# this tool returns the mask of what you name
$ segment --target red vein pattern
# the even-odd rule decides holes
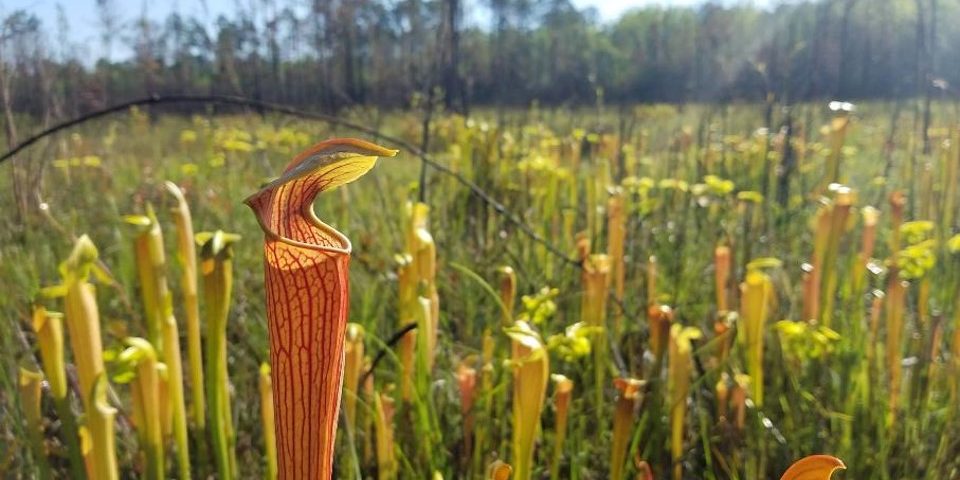
[[[373,167],[378,156],[393,156],[396,152],[364,141],[352,139],[333,139],[316,145],[297,156],[287,167],[282,176],[245,201],[255,212],[264,231],[265,279],[269,328],[278,458],[278,472],[280,480],[329,479],[331,475],[343,371],[343,348],[349,300],[349,281],[348,272],[351,244],[344,235],[317,219],[313,212],[312,202],[319,193],[353,181]]]

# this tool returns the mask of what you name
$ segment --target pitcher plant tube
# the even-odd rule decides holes
[[[44,380],[43,374],[39,371],[21,367],[19,373],[19,380],[18,384],[21,404],[26,423],[26,427],[29,444],[37,469],[37,478],[43,480],[53,478],[48,461],[44,436],[43,418],[41,409],[42,387]]]
[[[176,205],[171,211],[175,222],[177,237],[177,258],[181,267],[181,284],[183,307],[186,323],[186,329],[188,364],[188,372],[191,388],[191,397],[190,414],[195,428],[203,433],[206,427],[202,352],[198,294],[197,259],[196,248],[191,213],[182,189],[172,182],[167,181],[164,186],[175,199]]]
[[[554,396],[553,400],[555,419],[555,427],[553,441],[553,451],[550,462],[550,476],[551,480],[558,480],[560,473],[560,464],[563,456],[564,444],[566,437],[569,410],[574,384],[572,380],[561,374],[552,374],[551,379],[554,385]]]
[[[143,338],[134,337],[124,340],[128,347],[118,356],[118,363],[127,371],[115,378],[116,383],[130,383],[131,389],[133,421],[136,428],[139,446],[143,455],[144,469],[141,473],[145,479],[161,480],[165,478],[164,460],[165,456],[163,437],[161,426],[161,411],[160,385],[162,373],[165,367],[158,360],[158,355],[153,346]]]
[[[202,232],[196,235],[197,243],[201,245],[200,256],[201,262],[200,266],[203,278],[204,301],[206,308],[206,362],[205,380],[206,396],[210,404],[208,413],[209,433],[211,437],[216,467],[221,478],[228,480],[236,478],[236,458],[234,450],[234,437],[229,395],[229,378],[227,364],[227,345],[226,330],[233,283],[232,276],[232,244],[239,240],[239,236],[219,231],[213,232]]]
[[[173,297],[167,281],[165,251],[161,227],[152,207],[148,206],[146,216],[132,215],[126,217],[127,222],[136,226],[138,231],[134,244],[143,300],[146,309],[147,327],[150,344],[156,352],[157,360],[166,365],[168,375],[163,383],[166,387],[166,402],[161,403],[169,414],[165,416],[164,424],[167,424],[166,418],[171,418],[176,445],[180,479],[190,479],[189,449],[186,412],[183,387],[183,377],[179,337],[179,329],[173,313]]]
[[[751,378],[751,388],[750,393],[753,401],[759,406],[763,406],[764,380],[763,364],[764,340],[766,326],[774,293],[772,281],[766,274],[758,270],[747,272],[746,280],[741,284],[741,316],[742,322],[741,341],[746,350],[747,372]]]
[[[275,426],[275,413],[272,386],[272,379],[270,367],[268,363],[262,363],[259,372],[259,387],[261,411],[261,417],[266,464],[266,473],[265,477],[269,480],[275,480],[278,475]]]
[[[397,152],[365,141],[354,139],[332,139],[317,144],[296,156],[281,175],[244,201],[253,210],[264,233],[265,281],[276,421],[279,478],[283,480],[300,479],[326,479],[331,477],[344,362],[343,352],[349,294],[348,267],[352,245],[347,237],[317,218],[312,207],[313,200],[320,193],[354,181],[374,167],[379,156],[394,156]]]
[[[526,322],[518,321],[513,326],[505,330],[511,339],[512,353],[510,364],[513,368],[513,403],[512,407],[513,431],[513,462],[516,480],[527,480],[532,479],[534,444],[540,428],[540,418],[544,405],[549,374],[549,360],[546,348],[538,335]]]
[[[669,389],[671,440],[671,454],[673,462],[673,480],[681,480],[683,476],[682,463],[685,418],[687,411],[687,400],[690,390],[691,379],[693,371],[693,350],[692,341],[701,338],[702,334],[699,329],[692,327],[684,327],[679,324],[673,324],[670,331],[669,360]]]
[[[411,323],[419,323],[418,332],[408,332],[403,338],[399,346],[402,372],[401,395],[405,401],[411,401],[417,365],[416,358],[418,354],[425,360],[424,367],[429,372],[432,368],[436,343],[436,329],[439,317],[439,300],[436,284],[436,247],[432,236],[428,228],[430,206],[420,202],[406,204],[405,213],[406,228],[405,233],[405,251],[397,256],[399,293],[399,329]],[[423,300],[427,302],[425,311]]]
[[[81,400],[86,416],[86,422],[81,431],[87,432],[90,443],[83,451],[88,477],[109,480],[117,478],[117,460],[113,435],[116,410],[106,402],[107,381],[105,373],[99,310],[96,299],[95,288],[88,280],[91,275],[104,279],[105,275],[97,264],[98,250],[87,235],[82,235],[76,242],[68,258],[59,267],[63,283],[43,289],[41,293],[48,298],[62,297],[64,301],[64,312],[81,394]]]
[[[94,379],[91,391],[86,394],[87,402],[90,407],[87,411],[86,428],[89,433],[91,449],[87,454],[88,477],[99,480],[119,480],[119,475],[116,448],[115,421],[118,410],[108,403],[107,397],[108,381],[105,373],[101,373]]]
[[[359,383],[362,375],[364,355],[364,339],[365,331],[361,325],[354,323],[347,324],[344,354],[345,361],[343,387],[344,396],[343,405],[347,426],[351,431],[355,431],[356,423],[357,402],[359,394]]]
[[[613,430],[610,463],[610,480],[623,480],[625,472],[628,447],[636,416],[636,410],[642,399],[645,382],[641,379],[620,377],[613,381],[617,392],[613,422]]]
[[[60,423],[61,437],[67,448],[71,478],[85,479],[84,463],[80,444],[77,420],[72,409],[68,388],[65,362],[63,314],[49,311],[41,306],[35,306],[33,313],[32,324],[39,346],[43,369]]]

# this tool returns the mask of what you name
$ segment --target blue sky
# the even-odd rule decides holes
[[[23,9],[36,14],[40,17],[48,33],[53,33],[57,26],[57,4],[63,5],[66,10],[70,28],[69,37],[79,51],[75,52],[81,57],[89,57],[100,54],[101,46],[96,6],[96,0],[0,0],[0,15],[5,15],[14,10]],[[139,17],[145,5],[149,8],[149,16],[154,19],[163,19],[171,12],[176,10],[211,22],[220,14],[233,10],[238,0],[153,0],[149,2],[133,0],[112,0],[119,12],[121,23],[127,23]],[[631,8],[653,5],[679,5],[686,6],[700,4],[704,0],[571,0],[579,7],[593,7],[597,9],[601,19],[605,21],[617,18],[622,12]],[[780,0],[720,0],[726,4],[744,3],[766,6]],[[123,45],[123,39],[115,42],[114,57],[124,57],[130,53]],[[251,0],[239,0],[241,4],[247,5]]]

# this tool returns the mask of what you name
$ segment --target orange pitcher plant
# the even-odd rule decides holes
[[[318,219],[311,204],[318,194],[353,181],[372,169],[379,156],[393,156],[398,152],[358,139],[332,139],[317,144],[296,156],[282,174],[244,202],[253,209],[264,232],[265,281],[275,408],[279,479],[329,479],[332,475],[334,448],[344,362],[343,351],[349,295],[348,267],[352,245],[347,237]]]

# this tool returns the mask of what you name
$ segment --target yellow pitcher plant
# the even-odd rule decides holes
[[[581,322],[594,329],[596,333],[593,339],[594,374],[595,380],[595,401],[598,406],[603,404],[603,387],[605,383],[608,354],[606,318],[608,289],[610,278],[610,257],[605,254],[592,254],[584,257],[582,265],[581,280],[583,291],[583,296],[581,300],[580,313]],[[516,464],[519,479],[524,480],[520,475],[522,465]]]
[[[278,476],[278,468],[274,404],[272,386],[271,370],[268,363],[262,363],[259,372],[259,386],[261,419],[263,432],[263,441],[266,454],[266,476],[267,480],[276,480]]]
[[[161,397],[161,377],[167,368],[159,361],[157,353],[151,344],[143,338],[134,337],[125,339],[127,346],[116,359],[127,370],[128,374],[116,379],[117,383],[128,381],[131,387],[133,422],[137,430],[138,442],[144,461],[143,478],[150,480],[162,480],[166,478],[164,445],[161,412],[161,404],[168,400]]]
[[[829,328],[832,324],[833,310],[838,281],[836,263],[840,241],[846,232],[850,211],[856,199],[856,192],[845,185],[834,184],[830,186],[830,191],[833,197],[830,204],[829,228],[825,235],[827,236],[825,249],[820,263],[822,272],[822,307],[819,320],[823,325]],[[825,233],[818,232],[818,236]]]
[[[766,325],[769,315],[774,293],[772,283],[766,274],[758,270],[748,271],[745,281],[741,285],[741,316],[740,339],[746,350],[747,366],[747,372],[750,376],[751,396],[756,405],[762,406],[764,401],[763,392],[764,377],[763,364],[764,340]]]
[[[44,480],[53,478],[50,470],[50,466],[48,462],[44,434],[43,419],[41,409],[41,390],[44,379],[43,374],[38,371],[21,367],[19,373],[19,379],[18,384],[21,404],[31,451],[37,470],[38,478]]]
[[[181,284],[183,307],[186,323],[187,350],[191,393],[190,415],[194,426],[201,434],[205,436],[206,420],[206,406],[204,388],[200,318],[199,312],[196,243],[189,206],[181,188],[172,182],[167,181],[164,186],[175,199],[176,205],[172,210],[177,236],[177,258],[181,267]]]
[[[560,473],[560,464],[563,456],[564,444],[566,439],[569,410],[574,384],[572,380],[561,374],[552,374],[551,379],[554,385],[554,396],[553,400],[555,420],[553,452],[550,465],[550,476],[551,480],[558,480]]]
[[[611,267],[611,274],[614,296],[618,301],[622,302],[624,298],[625,280],[625,252],[626,230],[626,216],[624,195],[621,189],[617,188],[611,195],[607,203],[607,253],[610,257]],[[619,336],[622,332],[622,313],[618,308],[615,318],[614,330]]]
[[[346,327],[346,336],[344,346],[344,355],[343,404],[348,430],[355,433],[357,404],[359,392],[359,382],[363,371],[364,349],[364,330],[361,325],[354,323],[348,323]]]
[[[206,369],[205,373],[206,387],[206,397],[210,403],[209,414],[209,422],[217,470],[222,480],[229,480],[237,478],[236,459],[234,448],[235,439],[230,406],[229,389],[229,377],[227,365],[227,344],[226,331],[233,284],[232,271],[232,244],[241,238],[237,235],[218,231],[212,233],[204,232],[197,234],[196,239],[201,248],[200,253],[201,262],[200,267],[203,278],[204,301],[206,308]]]
[[[117,465],[113,424],[116,410],[106,402],[107,379],[105,375],[99,310],[97,304],[94,286],[87,281],[91,274],[101,277],[106,277],[97,265],[98,251],[88,236],[83,235],[76,242],[70,255],[60,266],[61,284],[43,289],[42,294],[49,298],[63,297],[64,301],[64,312],[76,369],[86,420],[82,431],[90,438],[89,447],[84,453],[86,468],[90,478],[111,480],[117,477]]]
[[[376,437],[376,452],[378,468],[378,480],[393,480],[397,478],[398,466],[395,450],[393,426],[394,408],[394,400],[386,394],[380,392],[374,396],[374,421]]]
[[[512,431],[513,455],[512,460],[515,470],[515,479],[520,480],[528,480],[532,479],[534,445],[540,426],[540,419],[545,400],[549,373],[549,359],[546,348],[540,337],[526,322],[517,321],[513,326],[505,330],[511,341],[511,365],[513,369],[513,399],[512,414],[513,426]]]
[[[399,290],[399,317],[400,327],[423,320],[426,327],[419,332],[408,332],[399,344],[399,354],[403,378],[401,385],[401,396],[405,401],[411,398],[413,385],[416,351],[422,350],[428,372],[432,369],[439,316],[439,299],[436,286],[436,247],[427,226],[429,218],[429,207],[422,203],[409,203],[406,208],[407,222],[404,253],[398,256],[399,272],[398,276]],[[423,317],[423,307],[420,300],[421,296],[427,300],[427,315]],[[425,343],[418,344],[417,337],[425,338]]]
[[[167,401],[162,404],[164,409],[169,412],[176,444],[179,476],[183,480],[190,479],[189,446],[183,380],[183,375],[178,326],[173,313],[173,297],[167,281],[165,251],[161,227],[152,207],[148,206],[146,216],[132,215],[126,217],[127,222],[135,226],[137,231],[134,244],[142,297],[146,311],[148,339],[155,350],[159,361],[166,365],[167,377],[162,381]],[[164,425],[168,421],[164,418]]]
[[[101,372],[95,379],[92,390],[85,396],[86,402],[90,407],[86,411],[86,420],[85,427],[90,439],[91,449],[87,452],[88,478],[100,480],[118,480],[119,476],[116,452],[115,419],[118,410],[110,405],[107,399],[108,382],[105,374]]]
[[[684,327],[679,324],[673,324],[670,331],[669,364],[669,396],[671,435],[670,447],[673,464],[673,480],[681,480],[683,476],[681,459],[683,452],[684,428],[691,377],[693,369],[693,349],[691,341],[701,338],[703,332],[693,327]]]
[[[53,400],[54,406],[60,421],[62,432],[61,437],[66,445],[68,454],[70,473],[73,478],[80,479],[85,478],[84,462],[80,444],[79,433],[76,419],[70,403],[65,366],[63,315],[59,313],[49,311],[41,306],[34,306],[32,325],[39,346],[43,372],[47,380]]]

